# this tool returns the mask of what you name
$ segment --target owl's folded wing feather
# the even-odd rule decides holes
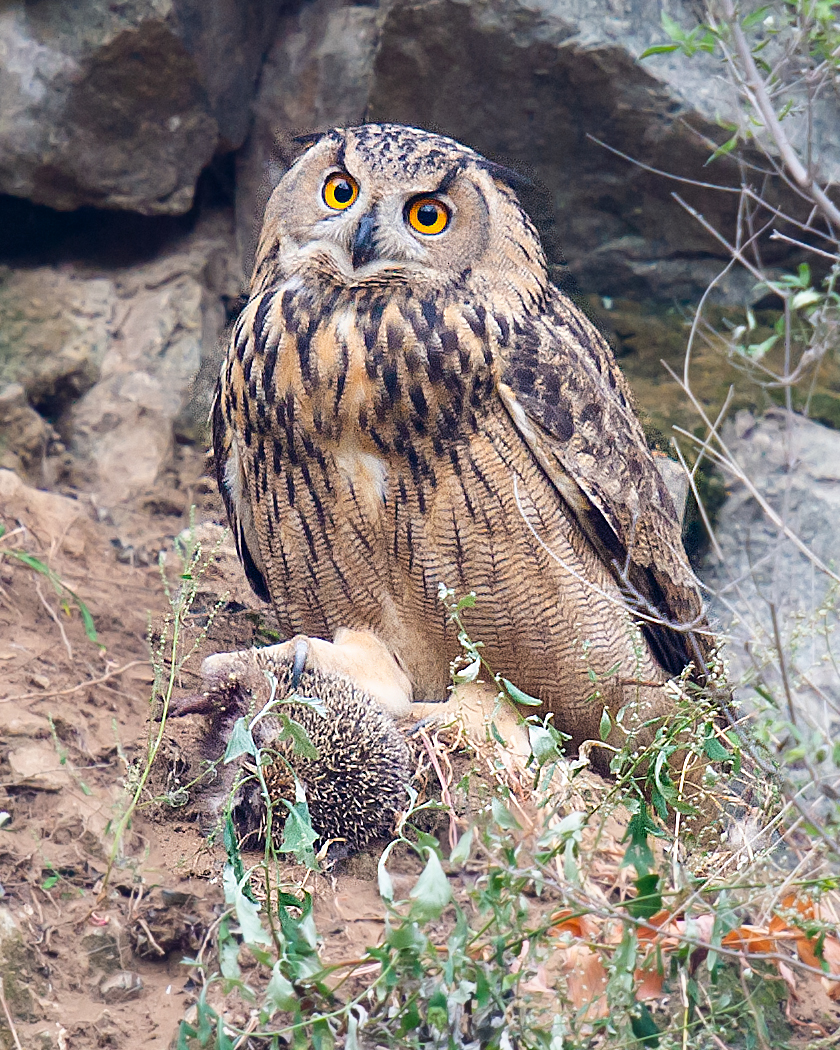
[[[515,325],[510,348],[502,365],[500,391],[513,421],[549,479],[618,582],[657,659],[669,674],[678,674],[691,661],[701,677],[711,643],[697,582],[684,556],[679,519],[633,409],[630,392],[601,333],[560,293],[553,289],[545,314]]]
[[[223,498],[234,535],[237,551],[252,589],[260,599],[269,603],[270,595],[266,575],[259,552],[259,547],[249,495],[249,489],[237,449],[236,437],[227,421],[222,409],[221,383],[215,394],[211,414],[214,460],[218,485]]]

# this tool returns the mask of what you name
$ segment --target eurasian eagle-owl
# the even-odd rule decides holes
[[[442,583],[458,592],[476,591],[476,604],[463,614],[490,667],[542,701],[575,743],[597,735],[604,702],[613,710],[641,690],[659,712],[666,706],[660,684],[692,661],[699,670],[708,651],[698,587],[685,559],[677,515],[645,440],[626,384],[602,335],[550,281],[540,240],[510,184],[510,173],[451,139],[404,126],[372,124],[318,135],[283,177],[268,203],[247,306],[235,326],[213,410],[217,474],[245,569],[256,594],[272,602],[283,631],[328,639],[340,628],[373,633],[407,676],[415,700],[443,700],[459,643],[437,594]],[[602,698],[593,704],[593,672]]]

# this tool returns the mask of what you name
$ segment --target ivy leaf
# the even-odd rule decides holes
[[[451,888],[436,852],[430,849],[426,866],[409,894],[413,901],[410,912],[411,918],[421,922],[437,919],[442,913],[451,900]]]
[[[605,741],[608,737],[612,729],[612,720],[609,712],[605,706],[602,712],[599,725],[599,735],[601,740]]]

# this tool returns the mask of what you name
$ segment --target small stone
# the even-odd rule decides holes
[[[51,743],[45,743],[20,747],[9,752],[7,760],[13,775],[12,783],[19,787],[28,787],[48,791],[60,791],[69,787],[71,782],[69,774],[61,764],[59,757]]]
[[[30,682],[39,688],[45,690],[49,689],[51,685],[51,680],[46,675],[38,674],[32,674],[30,677]]]
[[[104,978],[100,984],[99,989],[102,999],[108,1003],[116,1003],[138,998],[142,995],[144,986],[141,978],[135,971],[119,971],[108,977]]]
[[[130,948],[124,931],[112,916],[107,926],[98,927],[92,930],[82,939],[81,946],[91,968],[101,971],[105,976],[113,976],[127,971],[122,971],[123,957],[127,961],[130,955]]]

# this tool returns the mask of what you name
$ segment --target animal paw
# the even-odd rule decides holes
[[[330,676],[341,675],[350,680],[356,688],[372,697],[384,711],[397,718],[406,714],[411,710],[412,689],[410,681],[388,649],[372,632],[342,628],[337,631],[333,642],[300,634],[285,642],[263,648],[216,654],[205,659],[201,669],[205,692],[217,694],[239,683],[258,693],[256,676],[265,680],[265,671],[276,674],[279,669],[292,666],[292,681],[294,689],[304,672],[318,671]]]

